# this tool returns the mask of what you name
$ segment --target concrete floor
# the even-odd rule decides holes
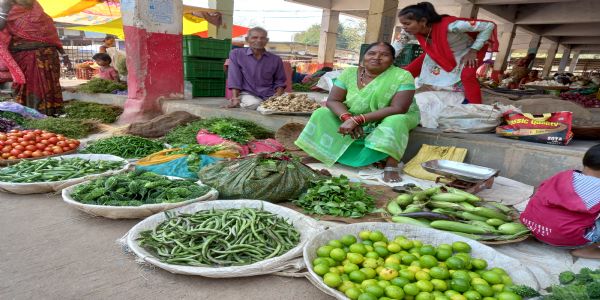
[[[175,275],[162,270],[137,265],[132,256],[125,254],[115,241],[123,236],[138,220],[112,220],[91,216],[66,206],[59,195],[46,194],[38,195],[16,195],[0,193],[0,299],[312,299],[331,299],[310,284],[308,280],[273,276],[263,276],[234,279],[211,279],[193,276]]]

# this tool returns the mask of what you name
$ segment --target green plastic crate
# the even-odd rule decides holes
[[[399,67],[403,67],[409,64],[415,59],[420,56],[423,52],[422,48],[417,44],[405,44],[398,56],[395,58],[394,65],[398,66]]]
[[[231,49],[231,40],[229,39],[221,40],[209,38],[202,38],[195,36],[183,36],[183,53],[184,57],[210,58],[213,59],[223,59],[228,58],[229,53]]]
[[[185,78],[192,83],[192,97],[225,97],[225,79],[216,78],[208,79],[210,78],[204,79],[191,79]]]
[[[225,78],[225,74],[223,66],[224,64],[224,60],[214,60],[200,59],[188,57],[183,58],[184,73],[184,77],[189,78],[219,78],[217,79]]]

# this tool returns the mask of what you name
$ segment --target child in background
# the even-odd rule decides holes
[[[108,54],[104,53],[96,53],[92,58],[100,67],[98,76],[96,77],[100,78],[119,82],[119,76],[118,72],[114,67],[110,66],[112,59]]]
[[[551,245],[572,249],[571,255],[586,258],[600,258],[600,222],[598,218],[600,213],[600,143],[588,149],[583,158],[583,171],[569,170],[561,172],[545,180],[531,198],[525,210],[520,217],[521,222],[529,228],[538,240]]]

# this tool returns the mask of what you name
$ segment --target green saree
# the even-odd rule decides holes
[[[327,108],[320,108],[313,112],[308,123],[295,143],[299,147],[311,156],[322,162],[327,166],[331,166],[337,162],[354,167],[365,166],[384,159],[390,156],[400,161],[408,144],[409,131],[417,126],[420,120],[420,113],[414,100],[409,109],[405,114],[390,115],[379,122],[364,123],[365,138],[356,140],[338,133],[338,129],[341,123],[337,116]],[[347,68],[336,80],[335,85],[347,91],[346,99],[343,103],[348,107],[349,112],[355,115],[369,113],[389,106],[394,95],[399,91],[415,89],[413,77],[410,73],[402,69],[392,66],[360,90],[357,85],[358,67]]]

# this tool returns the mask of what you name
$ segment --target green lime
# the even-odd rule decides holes
[[[317,256],[320,257],[329,257],[330,253],[334,248],[334,247],[327,245],[326,246],[322,246],[317,249]]]
[[[366,230],[365,231],[361,231],[359,234],[359,238],[364,241],[364,240],[368,240],[371,232]]]
[[[313,260],[312,265],[315,266],[321,264],[327,264],[329,268],[329,261],[327,260],[323,257],[318,257]]]
[[[313,267],[313,271],[320,276],[322,276],[329,272],[329,265],[326,263],[322,263]]]
[[[383,288],[385,289],[386,287],[391,285],[390,281],[384,280],[380,280],[377,282],[377,286],[378,285]]]
[[[503,284],[508,285],[512,285],[513,283],[512,278],[511,280],[510,276],[506,275],[501,275],[502,281]]]
[[[430,283],[431,282],[432,283],[434,290],[444,292],[442,291],[446,291],[448,289],[448,285],[446,281],[439,279],[431,279]]]
[[[387,245],[387,249],[389,252],[396,253],[400,252],[402,249],[402,248],[398,243],[392,242]]]
[[[376,285],[378,284],[378,280],[374,279],[368,279],[364,281],[360,284],[362,290],[363,290],[368,286],[372,285]]]
[[[445,261],[447,267],[451,270],[457,270],[464,269],[465,265],[465,262],[461,259],[455,256],[452,256]]]
[[[471,276],[470,278],[469,272],[468,272],[464,270],[457,270],[451,274],[452,279],[454,279],[459,278],[464,279],[470,282],[471,280]]]
[[[387,263],[387,261],[384,265],[384,268],[388,268],[393,269],[397,271],[399,271],[401,269],[401,265],[400,264],[392,263]]]
[[[348,276],[349,276],[350,281],[357,283],[362,283],[365,279],[366,281],[367,277],[366,274],[358,270],[353,270],[355,271],[350,272]]]
[[[438,267],[432,267],[430,270],[429,274],[432,278],[446,280],[444,279],[448,279],[450,277],[450,273],[449,272],[446,268]]]
[[[470,290],[466,292],[462,295],[464,296],[469,300],[481,300],[482,298],[482,296],[476,291]]]
[[[330,240],[328,243],[328,245],[333,247],[336,248],[343,248],[344,246],[340,240]]]
[[[505,285],[503,284],[495,284],[491,286],[493,287],[491,288],[495,291],[494,292],[498,293],[504,291]]]
[[[453,251],[458,252],[462,252],[467,253],[471,252],[471,247],[468,243],[459,241],[453,243],[452,246]]]
[[[405,294],[403,289],[401,287],[393,285],[392,285],[385,287],[384,290],[386,296],[392,299],[403,299]]]
[[[482,259],[473,259],[472,258],[471,263],[474,269],[481,270],[486,269],[488,265],[486,261]]]
[[[407,278],[401,277],[400,276],[395,278],[390,281],[391,284],[399,287],[403,287],[410,282]]]
[[[431,293],[427,292],[421,292],[413,299],[418,300],[434,300],[435,298]]]
[[[414,255],[410,254],[402,257],[401,262],[406,265],[410,265],[413,262],[418,260],[418,258]]]
[[[403,248],[401,249],[407,250],[411,249],[415,246],[414,245],[413,241],[405,239],[403,239],[396,242]]]
[[[434,300],[451,300],[450,298],[444,295],[440,295],[438,296],[434,295]]]
[[[482,273],[482,278],[487,281],[490,285],[499,284],[503,283],[502,279],[502,275],[500,275],[496,272],[491,271],[487,271]]]
[[[349,249],[351,253],[355,253],[359,254],[364,255],[367,253],[367,250],[364,244],[356,243],[349,245]]]
[[[481,278],[472,278],[471,281],[471,285],[473,286],[478,285],[482,285],[489,286],[488,282]]]
[[[390,255],[385,259],[385,263],[400,264],[401,262],[400,257],[402,256],[396,255]]]
[[[429,254],[428,254],[421,256],[419,259],[420,264],[422,268],[431,268],[438,265],[438,260],[433,256]]]
[[[427,292],[431,292],[434,290],[434,286],[433,285],[430,281],[426,280],[418,280],[415,284],[419,289],[420,291]]]
[[[357,242],[357,240],[355,236],[351,235],[344,235],[340,240],[343,245],[348,246],[349,246]]]
[[[408,283],[410,284],[406,284],[403,288],[403,290],[406,295],[415,296],[420,292],[419,288],[413,283]]]
[[[522,297],[512,292],[504,291],[497,294],[496,297],[499,300],[522,300]]]
[[[347,279],[345,281],[342,277],[343,281],[342,283],[337,289],[343,293],[345,293],[346,290],[350,288],[355,287],[355,284]]]
[[[418,280],[427,280],[427,281],[431,279],[430,274],[426,272],[421,270],[415,273],[415,279]]]
[[[436,258],[441,261],[444,261],[451,257],[453,253],[453,249],[439,248],[438,249],[436,253]]]
[[[347,263],[349,264],[344,265],[344,273],[349,274],[354,271],[358,271],[359,270],[359,266],[355,264],[351,263]]]
[[[380,256],[377,252],[373,251],[369,252],[368,251],[365,255],[366,258],[372,258],[376,259],[380,257]]]
[[[376,277],[377,275],[376,271],[374,269],[370,268],[363,268],[359,270],[364,273],[366,275],[367,279],[372,279]]]
[[[480,274],[479,274],[475,272],[470,272],[468,273],[471,279],[477,278],[481,278]]]
[[[336,248],[332,250],[331,251],[329,254],[330,257],[335,260],[340,262],[346,259],[346,253],[343,249],[337,248]]]
[[[423,255],[435,255],[436,253],[436,248],[431,245],[423,245],[420,249],[420,254]]]
[[[377,254],[381,257],[387,257],[389,254],[389,250],[388,252],[387,247],[381,246],[375,246],[374,249]]]
[[[352,300],[357,300],[362,292],[361,291],[359,288],[353,287],[348,289],[344,292],[347,297]]]
[[[507,272],[503,269],[498,267],[494,267],[489,270],[497,273],[501,275],[508,275]]]
[[[399,271],[399,276],[409,280],[410,281],[414,281],[415,277],[415,272],[405,269]]]
[[[363,244],[367,246],[372,246],[373,244],[373,242],[369,240],[365,240],[361,242]]]
[[[365,258],[362,264],[363,268],[364,267],[375,269],[379,266],[378,265],[377,259],[371,258]]]
[[[384,295],[384,288],[378,285],[370,285],[365,288],[364,289],[365,292],[373,295],[377,297],[378,298]]]
[[[339,274],[330,273],[326,273],[323,279],[325,284],[330,287],[335,288],[341,285],[342,284],[342,280]]]
[[[471,286],[473,287],[473,289],[483,296],[485,297],[489,297],[493,296],[495,292],[494,291],[491,286],[480,284],[475,284]]]
[[[381,279],[386,280],[391,280],[397,277],[398,277],[399,273],[397,270],[390,268],[384,268],[378,273]]]
[[[456,278],[451,280],[450,285],[451,289],[459,292],[463,293],[469,290],[470,289],[470,285],[469,281],[466,280],[461,278]]]
[[[462,296],[459,292],[452,290],[447,290],[444,292],[444,296],[445,295],[450,298],[456,295],[460,295]]]
[[[357,265],[362,263],[364,260],[364,256],[358,253],[357,253],[349,252],[351,253],[347,253],[347,260],[352,263]]]
[[[385,237],[383,233],[380,231],[374,231],[369,234],[369,240],[374,241],[372,242],[384,241]]]
[[[358,300],[378,300],[378,297],[375,296],[369,293],[362,293],[358,298]]]

